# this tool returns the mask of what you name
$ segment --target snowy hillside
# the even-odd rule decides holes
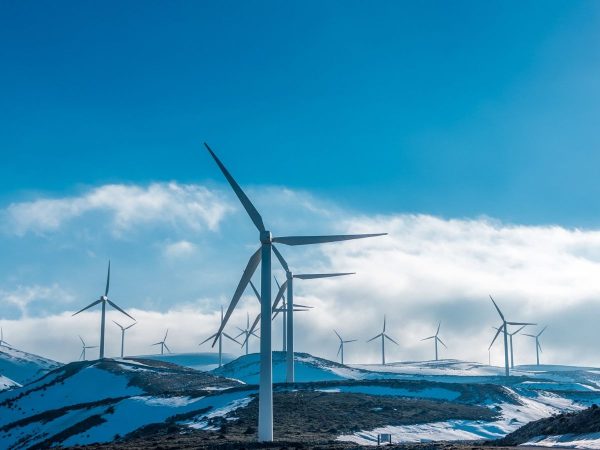
[[[0,375],[0,391],[15,387],[20,386],[19,384],[8,378],[4,376]]]
[[[297,382],[328,381],[350,379],[361,379],[368,376],[368,372],[361,369],[349,367],[304,353],[295,353],[295,378]],[[257,384],[259,379],[260,363],[260,355],[256,353],[242,356],[218,369],[211,371],[216,375],[237,379],[248,384]],[[285,352],[273,352],[272,362],[273,366],[273,383],[282,383],[286,381]]]
[[[146,355],[138,356],[138,358],[162,361],[202,371],[209,371],[218,367],[218,353],[173,353],[175,354],[153,355]],[[226,364],[234,360],[236,356],[226,353],[222,353],[222,364]]]
[[[31,381],[60,366],[61,364],[57,362],[7,346],[0,346],[0,375],[4,376],[22,385],[26,384]]]
[[[225,389],[235,387],[238,383],[228,380],[220,379],[208,374],[160,362],[137,360],[113,360],[77,362],[68,364],[25,386],[0,393],[0,448],[27,448],[35,444],[45,448],[54,444],[70,445],[112,441],[116,435],[123,436],[147,425],[164,422],[177,415],[185,415],[188,419],[201,418],[217,409],[226,410],[229,403],[236,405],[252,393],[247,390],[220,393]]]

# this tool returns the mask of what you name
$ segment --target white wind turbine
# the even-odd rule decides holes
[[[338,338],[340,342],[339,348],[338,349],[337,356],[340,356],[341,353],[341,363],[343,366],[344,362],[344,344],[358,341],[356,339],[350,340],[343,340],[339,334],[334,328],[334,332]]]
[[[286,328],[287,332],[286,357],[286,383],[294,383],[295,379],[294,374],[294,326],[293,314],[294,310],[293,305],[294,279],[303,279],[301,280],[327,278],[350,275],[355,273],[326,273],[304,274],[295,274],[291,272],[286,261],[276,247],[273,245],[273,251],[286,273],[286,281],[280,287],[273,304],[273,312],[277,311],[279,303],[287,289],[287,324]]]
[[[110,259],[108,265],[107,279],[105,291],[104,295],[100,296],[100,298],[72,315],[74,316],[100,303],[102,304],[101,315],[100,342],[100,347],[99,358],[102,359],[104,358],[104,347],[105,325],[106,303],[130,318],[135,321],[135,319],[110,300],[109,301],[108,296],[110,281]]]
[[[505,374],[508,378],[509,374],[510,376],[509,361],[508,330],[509,325],[517,326],[536,325],[535,323],[515,322],[510,322],[505,319],[505,317],[494,300],[490,294],[490,299],[492,300],[493,304],[501,318],[502,322],[501,326],[498,328],[496,333],[489,347],[490,350],[499,334],[503,331],[504,339],[505,368]]]
[[[382,365],[386,365],[385,354],[385,339],[389,340],[397,345],[399,345],[396,341],[386,334],[386,316],[384,315],[383,329],[381,333],[368,340],[367,342],[370,342],[380,337],[381,337],[381,341],[382,361]]]
[[[4,329],[0,328],[0,346],[10,346],[10,344],[6,341],[4,340],[3,335],[3,330]]]
[[[443,341],[438,337],[440,329],[441,323],[442,322],[439,322],[435,335],[422,339],[422,341],[432,339],[434,340],[435,350],[435,360],[438,361],[438,342],[441,343],[447,350],[447,347]]]
[[[514,353],[513,340],[513,336],[517,334],[524,329],[527,325],[524,325],[511,333],[509,332],[508,334],[509,338],[510,356],[510,365],[511,369],[514,369]],[[499,330],[498,327],[492,327],[496,330]]]
[[[525,336],[527,336],[531,337],[535,339],[536,347],[536,357],[537,365],[539,366],[540,365],[540,361],[539,354],[543,351],[539,342],[539,338],[543,332],[544,332],[547,327],[548,326],[544,326],[544,328],[536,335],[526,334],[524,333]]]
[[[255,336],[253,337],[259,338],[259,337],[250,327],[249,317],[249,313],[247,313],[247,321],[246,328],[244,329],[237,327],[240,332],[237,336],[235,336],[236,339],[240,337],[240,336],[244,336],[244,340],[241,344],[242,347],[245,347],[245,354],[248,355],[249,353],[249,340],[250,336]]]
[[[276,309],[274,314],[273,319],[275,319],[278,313],[282,312],[282,351],[286,353],[287,343],[287,301],[285,295],[282,298],[282,306]],[[293,304],[294,312],[304,312],[308,311],[314,308],[311,306],[301,305],[297,304]],[[278,290],[280,290],[281,286],[278,281],[276,277],[274,277]]]
[[[274,242],[292,246],[325,243],[377,236],[382,234],[343,235],[323,236],[303,236],[273,237],[270,231],[265,228],[262,218],[247,196],[222,163],[206,143],[204,144],[225,177],[259,232],[260,247],[251,257],[233,296],[223,322],[217,333],[219,337],[260,262],[261,266],[261,316],[270,317],[272,312],[271,279],[271,252]],[[273,440],[272,353],[271,320],[261,320],[261,334],[260,346],[261,353],[260,360],[259,405],[258,422],[258,440],[262,442]],[[216,345],[216,337],[212,345]]]
[[[80,355],[79,359],[85,361],[86,359],[86,349],[89,349],[98,348],[98,346],[87,346],[81,336],[79,336],[80,339],[82,343],[82,351]]]
[[[163,340],[156,343],[152,344],[152,346],[160,345],[161,347],[161,355],[165,354],[164,353],[164,349],[167,348],[165,349],[169,352],[167,353],[172,353],[166,343],[166,341],[168,333],[169,330],[167,329],[164,337]]]
[[[218,361],[218,368],[222,367],[222,336],[224,336],[236,343],[240,344],[236,339],[228,335],[228,334],[224,332],[219,336],[218,337],[218,341],[219,343],[218,348],[219,352],[218,353],[219,357]],[[214,334],[210,336],[199,344],[200,346],[212,339],[213,339],[218,336],[216,332],[215,334]],[[223,308],[221,305],[221,325],[223,322]]]
[[[126,327],[124,327],[117,322],[113,320],[113,321],[121,330],[121,353],[120,357],[123,358],[124,356],[124,345],[125,335],[125,331],[134,326],[138,322],[135,322]]]

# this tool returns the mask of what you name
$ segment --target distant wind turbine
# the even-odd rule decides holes
[[[3,330],[4,329],[0,328],[0,346],[10,346],[10,344],[6,341],[4,340],[3,335]]]
[[[344,344],[358,341],[356,339],[350,340],[343,340],[339,334],[334,328],[334,332],[338,338],[340,342],[339,348],[338,349],[337,356],[340,356],[341,353],[341,363],[343,366],[344,362]]]
[[[172,353],[166,343],[166,341],[168,333],[169,330],[167,329],[164,337],[163,340],[156,343],[152,344],[152,346],[161,345],[161,355],[165,354],[164,353],[164,349],[167,348],[165,349],[169,352],[167,353]]]
[[[218,341],[219,343],[218,348],[219,352],[218,353],[219,357],[218,368],[222,367],[222,337],[223,335],[229,339],[238,344],[240,344],[236,339],[223,332],[222,335],[218,337]],[[214,339],[217,335],[217,333],[214,334],[210,336],[199,344],[200,346],[212,339]],[[223,321],[223,308],[221,305],[221,324]]]
[[[87,346],[81,336],[79,336],[80,339],[82,343],[82,351],[80,355],[79,359],[85,361],[86,359],[86,349],[89,349],[98,348],[98,346]]]
[[[113,321],[121,330],[121,356],[119,357],[123,358],[124,356],[124,349],[125,331],[128,329],[134,326],[138,322],[135,322],[126,327],[124,327],[117,322],[113,320]]]
[[[301,236],[273,237],[270,231],[266,229],[261,216],[242,189],[209,146],[205,143],[206,148],[225,177],[259,232],[260,247],[250,258],[235,292],[220,328],[212,345],[215,345],[245,289],[257,268],[261,263],[261,314],[263,318],[270,317],[272,312],[271,279],[271,252],[274,242],[292,246],[342,241],[383,235],[381,234],[340,235],[326,236]],[[261,320],[260,361],[259,403],[258,420],[258,441],[265,442],[273,440],[273,401],[272,378],[272,351],[271,320]],[[288,292],[288,300],[293,306],[293,298]],[[288,329],[288,343],[290,338],[291,325]],[[288,325],[291,318],[288,316]]]
[[[539,338],[543,332],[544,332],[547,327],[548,326],[544,326],[544,328],[536,335],[526,334],[524,333],[525,336],[527,336],[531,337],[535,339],[536,347],[536,357],[537,365],[539,366],[540,365],[540,361],[539,354],[543,351],[539,342]]]
[[[100,342],[100,349],[99,358],[102,359],[104,358],[104,347],[105,325],[106,303],[130,318],[135,321],[135,319],[110,300],[109,301],[108,296],[110,281],[110,259],[108,265],[107,280],[106,284],[105,293],[100,298],[72,315],[74,316],[100,303],[102,304],[101,315]]]
[[[245,347],[245,354],[248,355],[249,353],[249,337],[252,336],[259,338],[259,336],[250,328],[249,313],[247,313],[247,321],[246,328],[244,329],[237,327],[240,332],[236,337],[235,335],[235,339],[239,338],[240,336],[244,336],[244,340],[241,344],[242,347]],[[237,340],[235,341],[239,343]]]
[[[282,351],[286,353],[287,343],[287,300],[284,294],[282,297],[282,306],[276,309],[273,318],[274,320],[280,311],[282,314]],[[312,306],[308,306],[296,304],[293,304],[294,312],[304,312],[309,310],[313,308]],[[274,277],[278,290],[282,289],[276,277]]]
[[[509,362],[508,334],[508,326],[510,325],[517,326],[536,325],[535,323],[515,322],[510,322],[505,319],[505,317],[494,300],[490,294],[490,298],[502,321],[501,325],[498,329],[489,347],[490,350],[499,334],[503,331],[504,339],[505,368],[505,374],[507,377],[510,375]]]
[[[382,361],[382,365],[386,365],[385,354],[385,339],[389,340],[397,345],[399,345],[396,341],[386,334],[386,316],[384,315],[383,329],[381,333],[368,340],[367,342],[370,342],[380,337],[381,337],[381,341]]]
[[[438,361],[438,342],[441,343],[447,350],[447,347],[442,340],[438,337],[440,329],[441,323],[440,321],[439,323],[435,335],[422,339],[422,341],[432,339],[434,340],[435,350],[435,360]]]

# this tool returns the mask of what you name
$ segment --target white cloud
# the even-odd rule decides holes
[[[174,259],[185,257],[189,256],[195,253],[197,247],[192,243],[185,240],[180,241],[166,244],[164,248],[164,253],[167,258]]]
[[[120,184],[106,185],[92,189],[78,196],[55,199],[44,198],[28,202],[12,203],[2,212],[6,220],[5,227],[11,233],[21,236],[29,232],[41,234],[58,230],[63,225],[77,218],[94,212],[107,213],[109,217],[108,224],[115,235],[140,225],[156,223],[171,225],[175,227],[182,226],[195,230],[206,228],[216,230],[223,217],[232,210],[232,206],[224,200],[219,192],[196,185],[185,185],[172,183],[153,183],[147,186],[126,185]]]
[[[41,286],[37,285],[27,286],[18,286],[12,290],[0,290],[0,304],[11,305],[18,309],[22,317],[27,317],[29,314],[29,308],[31,304],[35,302],[42,303],[61,303],[65,304],[73,301],[73,296],[57,284],[49,286]]]

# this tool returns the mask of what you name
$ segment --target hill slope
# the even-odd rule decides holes
[[[60,366],[61,364],[55,361],[32,354],[7,346],[0,346],[0,374],[11,379],[19,384],[23,385],[35,379]]]

